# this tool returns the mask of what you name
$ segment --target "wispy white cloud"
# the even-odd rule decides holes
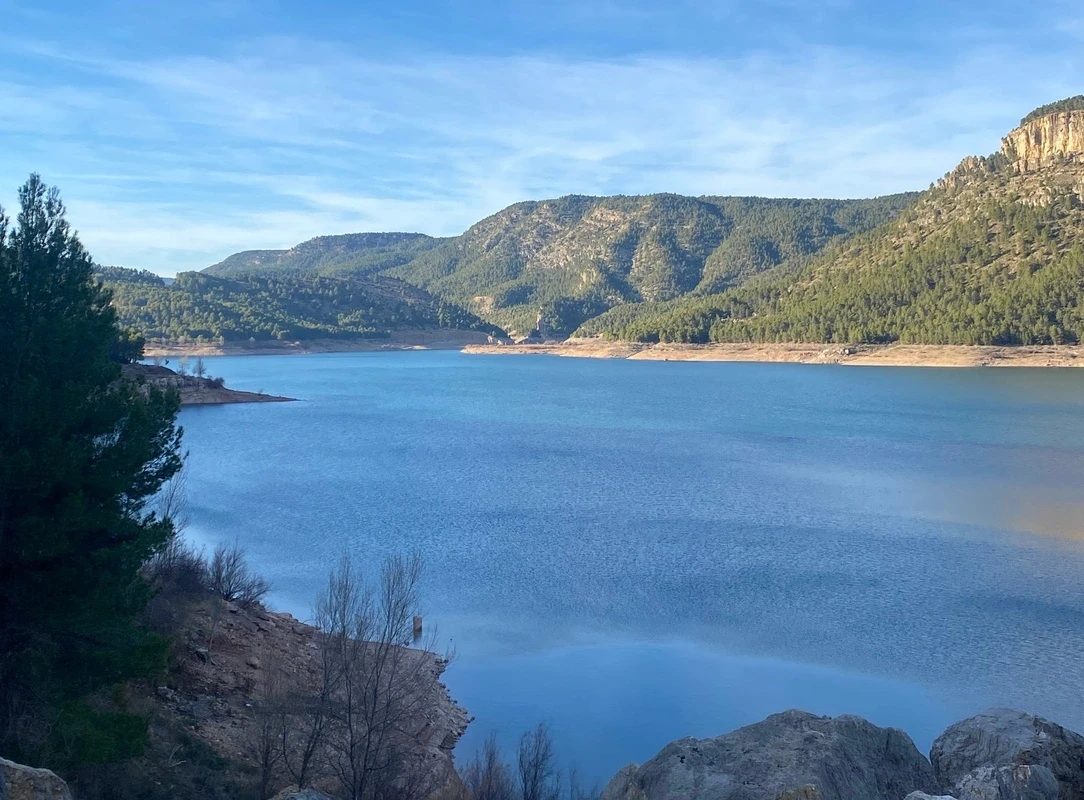
[[[1084,74],[1084,58],[1078,50],[1053,48],[1020,53],[997,41],[928,65],[825,45],[727,58],[662,55],[614,58],[416,54],[412,57],[365,57],[341,45],[311,39],[278,38],[247,42],[219,55],[124,58],[23,40],[21,69],[0,69],[0,93],[17,101],[0,106],[0,132],[9,146],[0,168],[5,193],[32,168],[61,185],[84,240],[100,260],[168,271],[203,267],[238,249],[288,246],[311,236],[345,231],[401,229],[448,235],[516,200],[572,193],[762,194],[780,196],[862,196],[924,187],[967,154],[991,152],[1007,129],[1033,105],[1075,92],[1064,76]],[[622,8],[598,3],[591,13],[615,14]]]

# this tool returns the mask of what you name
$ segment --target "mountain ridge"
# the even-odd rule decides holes
[[[766,273],[745,286],[696,302],[679,302],[663,308],[612,311],[583,325],[578,334],[644,341],[729,342],[752,341],[1017,345],[1076,343],[1084,336],[1084,138],[1084,110],[1058,110],[1031,118],[1005,136],[1000,151],[988,157],[968,156],[901,215],[870,232],[848,239],[792,276]]]
[[[244,251],[204,270],[211,274],[270,274],[282,270],[337,275],[381,273],[417,285],[502,327],[527,334],[542,315],[546,329],[566,336],[583,322],[616,305],[708,293],[740,283],[768,268],[797,266],[833,242],[871,228],[898,213],[919,194],[907,193],[866,200],[808,199],[704,196],[665,194],[598,197],[579,195],[516,203],[478,222],[458,237],[439,239],[413,234],[351,234],[313,239],[287,251]],[[295,253],[351,251],[338,259],[326,255],[306,261]],[[404,237],[380,248],[372,244],[380,236]]]
[[[1084,94],[1035,109],[1002,139],[1000,150],[989,156],[968,156],[927,190],[861,200],[655,195],[594,197],[582,195],[518,202],[477,222],[459,236],[440,239],[418,234],[353,234],[319,237],[285,251],[245,251],[209,268],[205,272],[291,273],[339,276],[381,275],[403,280],[520,336],[598,336],[635,341],[798,341],[957,344],[1031,344],[1077,342],[1084,333],[1077,307],[1084,295],[1079,275],[1084,233]]]

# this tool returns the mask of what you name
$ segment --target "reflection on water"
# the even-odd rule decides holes
[[[598,778],[681,734],[712,735],[793,705],[822,713],[853,712],[905,728],[924,746],[948,720],[989,704],[1017,705],[1084,729],[1084,545],[1080,538],[1084,466],[1084,372],[1064,370],[930,370],[480,357],[449,353],[362,354],[215,359],[209,368],[237,388],[260,388],[304,399],[302,403],[187,409],[182,416],[190,449],[193,532],[208,540],[238,536],[277,587],[273,601],[303,617],[331,563],[345,550],[372,566],[386,553],[418,547],[429,562],[424,611],[460,653],[447,680],[477,719],[464,748],[494,728],[509,738],[541,717],[553,722],[559,749]]]
[[[936,697],[920,686],[776,660],[732,656],[695,643],[684,642],[667,644],[628,644],[558,649],[541,654],[472,660],[449,671],[449,688],[478,718],[461,743],[463,752],[473,752],[493,729],[510,750],[521,733],[543,718],[562,734],[562,753],[572,766],[601,783],[627,763],[647,760],[669,741],[686,736],[709,737],[760,720],[772,713],[798,707],[820,714],[854,713],[878,723],[904,727],[924,752],[943,729],[967,712],[966,701]],[[498,723],[486,727],[487,719]]]

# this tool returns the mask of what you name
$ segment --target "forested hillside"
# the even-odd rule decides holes
[[[534,327],[540,310],[549,331],[567,335],[583,322],[617,305],[720,292],[770,268],[797,270],[827,246],[892,219],[918,195],[906,194],[870,200],[800,200],[753,198],[695,198],[664,194],[640,197],[566,197],[553,200],[518,203],[474,225],[460,237],[442,240],[411,234],[360,234],[320,237],[286,251],[250,251],[234,255],[205,271],[217,275],[323,274],[328,275],[364,275],[378,272],[405,280],[509,330],[525,335]]]
[[[550,331],[565,334],[614,305],[720,291],[772,267],[797,269],[825,246],[888,220],[915,198],[911,194],[861,201],[742,198],[690,198],[671,194],[640,197],[573,197],[517,204],[473,226],[462,236],[438,246],[390,273],[464,305],[490,320],[521,333],[531,330],[540,307]]]
[[[841,243],[797,274],[773,271],[743,286],[709,297],[654,306],[618,308],[582,327],[578,333],[644,341],[745,341],[892,342],[962,344],[1054,344],[1080,341],[1084,333],[1084,175],[1084,113],[1074,99],[1049,106],[1050,113],[1025,117],[1026,125],[1006,138],[1001,152],[989,158],[969,158],[899,218],[874,231]]]
[[[151,272],[108,267],[99,269],[99,275],[112,293],[120,324],[152,340],[172,341],[296,340],[322,338],[382,338],[392,330],[441,328],[479,331],[502,336],[502,331],[455,305],[437,300],[421,290],[394,279],[378,276],[338,279],[312,275],[252,275],[229,280],[202,273],[181,273],[170,286]]]

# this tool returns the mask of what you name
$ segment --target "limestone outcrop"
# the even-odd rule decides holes
[[[1071,160],[1084,160],[1084,111],[1077,110],[1054,113],[1032,120],[1009,133],[1002,142],[1002,151],[1009,159],[1017,172],[1031,172],[1048,165]]]

